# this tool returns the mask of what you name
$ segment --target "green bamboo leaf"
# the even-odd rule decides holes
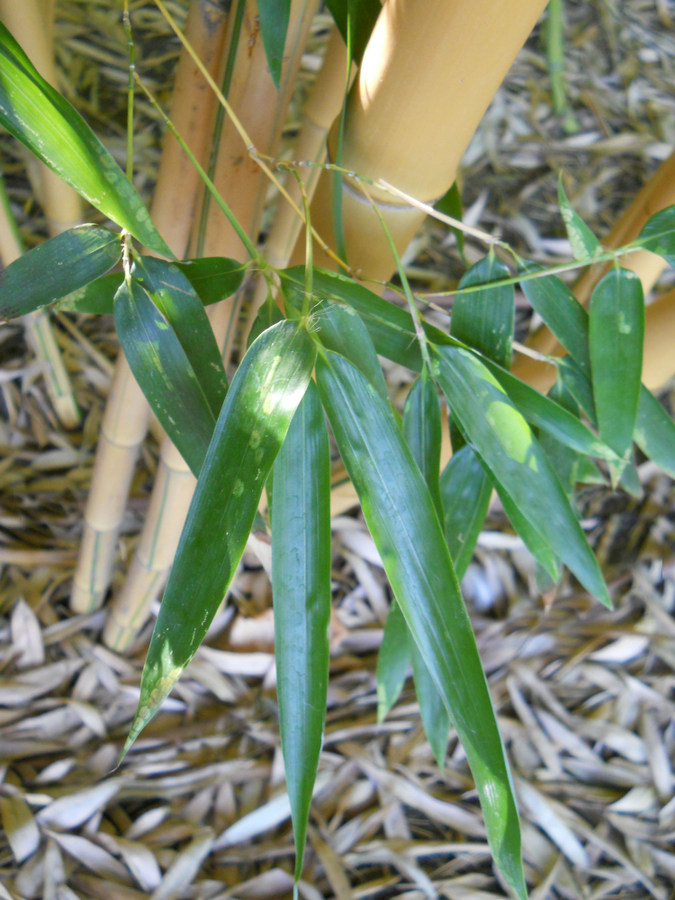
[[[290,0],[258,0],[258,13],[260,26],[268,67],[277,90],[279,89],[285,42],[287,33],[290,13]]]
[[[641,282],[636,273],[616,267],[601,280],[594,290],[590,301],[589,330],[593,393],[600,436],[620,457],[624,457],[631,448],[639,401],[644,331],[644,303]]]
[[[115,326],[131,370],[161,424],[195,475],[199,474],[216,422],[216,418],[185,351],[167,319],[154,303],[152,297],[138,280],[132,279],[129,283],[123,282],[115,297],[114,308]]]
[[[380,0],[327,0],[326,4],[346,44],[351,47],[352,59],[359,64],[373,28],[381,10]]]
[[[590,355],[588,341],[588,314],[566,285],[557,276],[547,276],[521,281],[521,287],[530,304],[586,375],[590,375]],[[529,265],[524,268],[527,273],[535,271],[534,267]]]
[[[173,263],[180,269],[190,282],[204,305],[211,305],[235,294],[243,284],[244,278],[248,270],[248,265],[229,258],[219,257],[205,257],[196,259],[191,259]]]
[[[316,387],[311,381],[291,423],[273,468],[272,565],[275,633],[278,637],[275,648],[281,741],[294,830],[296,851],[295,880],[301,875],[309,811],[320,752],[326,711],[329,659],[328,631],[331,603],[330,462],[328,434]]]
[[[204,307],[189,281],[178,267],[162,259],[151,257],[142,257],[135,260],[131,275],[140,281],[152,298],[155,305],[166,319],[179,341],[190,363],[213,413],[217,417],[227,392],[227,378],[218,346]]]
[[[268,300],[260,309],[253,323],[248,339],[248,347],[266,330],[276,324],[284,320],[284,316],[279,308],[275,303]]]
[[[581,453],[614,462],[619,461],[616,453],[595,435],[574,415],[550,397],[546,397],[508,372],[486,359],[482,359],[483,363],[504,389],[529,424],[546,432],[571,449]]]
[[[548,541],[537,527],[533,526],[531,522],[512,499],[505,489],[495,478],[491,478],[491,482],[497,493],[505,513],[511,524],[537,562],[555,584],[559,581],[561,575],[558,557]]]
[[[360,499],[365,519],[380,553],[386,573],[416,643],[451,715],[476,781],[493,856],[507,882],[521,898],[527,897],[522,868],[519,821],[507,761],[471,626],[440,525],[424,480],[408,449],[389,404],[382,399],[353,365],[335,354],[328,353],[317,360],[317,383],[341,454]]]
[[[121,255],[120,236],[100,226],[86,224],[67,230],[32,249],[11,263],[0,275],[0,319],[10,319],[30,313],[55,301],[102,275],[115,265]]]
[[[463,207],[461,194],[456,180],[440,199],[434,203],[434,208],[438,211],[446,215],[459,221],[462,221],[463,215]],[[455,236],[459,253],[462,260],[466,262],[464,251],[464,232],[459,228],[449,226],[451,231]]]
[[[440,486],[443,503],[445,536],[456,569],[457,577],[461,581],[472,558],[477,541],[488,511],[492,486],[478,456],[470,445],[465,445],[453,454],[441,476]]]
[[[563,184],[562,173],[560,173],[558,184],[558,197],[561,214],[571,246],[573,255],[576,260],[586,261],[602,251],[601,245],[591,230],[572,207],[566,195]]]
[[[563,443],[546,431],[540,430],[538,437],[540,443],[572,503],[576,481],[580,454]],[[574,398],[558,378],[548,393],[549,398],[553,400],[573,416],[578,418],[580,413],[578,404]]]
[[[397,701],[403,688],[411,661],[411,640],[407,624],[397,601],[393,597],[386,621],[377,661],[376,674],[378,704],[377,709],[377,721],[382,723]]]
[[[453,304],[451,320],[451,332],[452,336],[508,369],[511,363],[514,322],[515,293],[513,285],[490,287],[489,282],[508,278],[510,273],[507,267],[492,253],[471,267],[458,284],[460,289],[485,284],[486,288],[467,294],[458,294]]]
[[[671,477],[675,478],[675,424],[658,401],[643,384],[640,390],[638,412],[634,436],[635,441],[644,454],[651,459]]]
[[[572,395],[592,424],[596,425],[597,417],[590,378],[585,374],[575,360],[570,357],[565,357],[556,361],[558,376],[566,390]]]
[[[76,110],[43,79],[5,26],[0,23],[0,123],[35,155],[105,215],[159,255],[170,257],[174,256],[153,224],[147,211],[135,189],[122,172],[112,156],[95,135]]]
[[[413,385],[405,401],[402,426],[404,438],[424,479],[440,522],[443,522],[443,509],[440,490],[441,418],[440,402],[433,381],[424,368],[421,376]],[[451,723],[442,698],[415,643],[410,641],[410,652],[415,685],[423,726],[439,768],[443,770]]]
[[[161,704],[200,645],[218,607],[225,596],[241,559],[265,482],[310,379],[315,357],[314,343],[305,330],[286,320],[265,332],[248,350],[236,373],[222,409],[201,472],[156,623],[143,672],[139,706],[123,751],[127,751]]]
[[[124,277],[121,272],[114,272],[98,278],[66,295],[55,306],[60,311],[67,311],[94,315],[113,314],[114,296],[121,285]]]
[[[662,210],[650,218],[641,231],[635,243],[641,245],[646,249],[663,257],[675,269],[675,204]]]
[[[560,557],[590,593],[597,597],[607,606],[611,606],[611,601],[599,567],[560,483],[524,418],[513,404],[504,390],[481,362],[469,352],[458,348],[443,347],[434,352],[436,376],[458,421],[486,465],[520,511]]]

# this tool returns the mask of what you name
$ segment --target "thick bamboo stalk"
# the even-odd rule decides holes
[[[85,518],[84,533],[71,596],[71,608],[78,613],[99,607],[110,583],[115,552],[127,496],[139,448],[147,430],[148,406],[131,373],[125,358],[120,353],[101,431]],[[187,245],[199,191],[199,180],[189,160],[174,137],[167,133],[151,213],[158,228],[175,254],[182,255]],[[179,58],[171,113],[173,121],[197,158],[203,160],[207,152],[214,104],[212,94],[198,69],[186,51]],[[226,13],[208,0],[192,0],[186,24],[186,34],[212,75],[219,67],[226,28]]]
[[[509,0],[430,0],[422,5],[411,0],[387,0],[365,51],[360,72],[348,104],[341,166],[374,180],[383,179],[425,203],[435,201],[454,182],[459,162],[482,116],[545,5],[545,0],[523,0],[516,14]],[[367,278],[386,279],[394,267],[389,245],[373,209],[352,179],[343,180],[342,213],[347,262]],[[369,190],[378,204],[399,252],[403,251],[418,229],[425,214],[401,203],[382,189]],[[312,219],[325,239],[332,234],[331,194],[333,179],[327,172],[321,176],[312,208]],[[335,162],[336,132],[334,128],[330,143],[332,157]],[[330,261],[317,252],[317,263],[330,266]]]
[[[42,76],[52,85],[57,85],[52,46],[53,6],[45,0],[29,0],[25,3],[18,4],[12,0],[0,0],[0,17],[26,52]],[[51,403],[59,419],[66,428],[74,428],[81,418],[68,375],[47,313],[39,312],[24,319],[27,340],[42,366]],[[49,234],[53,236],[81,221],[82,205],[78,194],[42,163],[32,161],[29,170],[34,190],[45,212]],[[2,259],[7,264],[22,252],[21,244],[5,233],[2,245]],[[11,222],[4,231],[12,231]]]
[[[195,483],[184,462],[166,437],[161,446],[161,477],[156,481],[138,548],[121,591],[112,604],[103,639],[107,645],[121,653],[130,647],[164,585],[174,557]],[[256,20],[257,4],[248,0],[228,91],[228,101],[241,121],[257,150],[272,157],[276,153],[287,108],[317,4],[316,0],[293,0],[279,91],[275,87],[269,74]],[[214,183],[241,225],[254,241],[257,237],[267,186],[266,180],[258,166],[252,161],[232,123],[224,122],[219,137]],[[204,240],[197,243],[202,254],[243,258],[243,249],[240,240],[219,208],[211,201],[206,204]],[[209,311],[213,330],[227,362],[237,330],[239,297],[228,299]]]
[[[664,208],[675,203],[675,153],[673,153],[644,186],[616,223],[602,244],[609,249],[615,249],[634,240],[650,217]],[[667,264],[662,257],[647,251],[640,251],[623,257],[621,265],[635,272],[641,280],[645,297],[649,294]],[[514,359],[513,373],[545,393],[550,389],[555,380],[555,367],[528,356],[520,355]],[[671,375],[675,373],[675,353],[667,349],[664,360],[657,365],[657,361],[651,359],[657,347],[661,347],[660,335],[657,331],[661,324],[661,315],[654,313],[648,305],[645,334],[645,361],[649,357],[654,370],[666,372],[672,365]],[[529,336],[526,342],[527,346],[541,354],[552,356],[562,355],[564,351],[555,337],[546,326],[541,326]],[[573,289],[576,297],[584,306],[588,303],[594,287],[607,270],[608,265],[599,265],[588,269],[576,283]],[[658,386],[670,376],[665,376]]]

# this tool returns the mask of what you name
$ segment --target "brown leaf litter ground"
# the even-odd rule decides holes
[[[1,392],[0,541],[0,898],[154,898],[289,898],[293,850],[279,749],[273,659],[265,617],[255,620],[257,649],[234,651],[222,635],[232,615],[241,623],[270,603],[268,583],[252,558],[214,635],[120,769],[114,767],[135,707],[147,629],[133,656],[116,656],[98,642],[106,611],[73,617],[67,603],[99,421],[117,347],[109,319],[56,316],[59,341],[84,415],[82,428],[68,433],[58,425],[18,323],[0,328]],[[538,593],[530,559],[497,508],[490,515],[465,586],[520,798],[526,868],[532,899],[675,897],[675,809],[673,767],[675,748],[675,500],[671,481],[645,462],[638,467],[644,493],[640,500],[591,488],[579,497],[585,524],[602,561],[617,609],[607,612],[566,579],[555,598]],[[451,739],[444,771],[439,773],[423,735],[411,683],[386,723],[377,725],[374,668],[389,596],[375,550],[358,513],[334,521],[334,633],[327,730],[312,816],[302,897],[486,900],[505,896],[491,865],[478,804],[461,747]],[[463,179],[467,218],[503,235],[522,253],[549,262],[568,255],[555,202],[557,171],[564,167],[571,201],[601,236],[675,142],[675,10],[668,0],[566,3],[568,97],[577,128],[569,133],[553,113],[541,33],[532,37],[495,100],[466,157]],[[58,4],[57,48],[64,89],[121,157],[124,143],[125,46],[116,4],[65,0]],[[425,290],[447,290],[461,272],[451,238],[429,227],[409,255],[410,271]],[[165,86],[177,52],[153,5],[133,5],[143,75],[157,87]],[[133,551],[156,465],[156,445],[148,443],[140,460],[120,544],[118,579]],[[14,145],[3,139],[4,166],[24,238],[31,245],[45,232]],[[159,128],[141,102],[137,148],[140,186],[150,189],[159,151]],[[397,396],[408,376],[394,367],[388,373]],[[317,53],[309,49],[305,77],[310,78]]]

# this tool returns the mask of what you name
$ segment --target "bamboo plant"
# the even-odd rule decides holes
[[[182,259],[188,232],[159,231],[131,183],[75,110],[42,79],[8,29],[0,27],[0,122],[122,231],[92,224],[67,230],[15,261],[0,278],[0,314],[5,318],[28,314],[79,290],[78,308],[111,309],[129,368],[196,483],[144,667],[139,707],[123,752],[127,752],[193,657],[234,578],[253,526],[270,534],[281,740],[297,848],[295,878],[301,878],[311,799],[319,758],[327,692],[330,603],[330,460],[327,420],[389,578],[393,598],[377,675],[384,714],[401,684],[401,660],[412,663],[425,728],[441,765],[451,726],[461,742],[474,777],[494,862],[511,893],[526,896],[517,805],[505,749],[460,586],[494,488],[515,528],[553,584],[565,565],[589,594],[611,607],[611,596],[570,501],[574,483],[602,470],[614,484],[634,485],[633,445],[675,476],[675,425],[641,381],[645,311],[641,281],[619,262],[629,254],[648,250],[675,264],[675,206],[656,212],[625,247],[604,250],[561,193],[561,209],[578,267],[610,261],[585,310],[554,272],[539,269],[487,235],[486,256],[466,272],[456,294],[448,333],[424,321],[399,256],[430,203],[449,188],[463,149],[504,73],[544,6],[531,0],[513,17],[510,3],[430,2],[424,12],[411,0],[348,4],[329,4],[348,47],[343,76],[345,86],[352,61],[361,61],[360,71],[329,141],[329,155],[313,205],[300,188],[305,237],[290,269],[271,264],[203,166],[197,169],[212,198],[269,288],[231,381],[205,307],[239,288],[240,260],[207,256]],[[516,283],[568,354],[556,360],[557,388],[547,397],[511,373]],[[273,84],[281,89],[293,5],[259,2],[258,15],[265,58]],[[203,74],[243,142],[239,149],[276,181],[276,165],[254,141],[206,66]],[[417,376],[400,419],[389,398],[378,354],[405,366]],[[403,308],[383,299],[356,276],[382,282],[395,270],[400,277]],[[453,458],[441,471],[442,396],[452,421]],[[432,74],[432,93],[417,76],[422,52]],[[451,127],[437,111],[450,101],[454,107]],[[442,39],[450,32],[458,53],[448,53]],[[269,510],[260,514],[262,491],[268,492]]]

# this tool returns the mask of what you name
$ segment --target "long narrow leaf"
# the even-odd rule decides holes
[[[135,189],[122,172],[113,157],[94,134],[76,110],[43,79],[6,27],[0,22],[0,123],[50,168],[105,215],[158,254],[169,257],[173,255],[153,224],[147,211]]]
[[[382,400],[353,365],[335,354],[328,353],[317,361],[317,382],[343,459],[359,496],[366,521],[377,546],[391,584],[413,636],[450,713],[472,769],[483,808],[491,849],[504,877],[521,898],[526,896],[520,853],[520,833],[517,810],[505,754],[471,626],[436,512],[426,485],[406,445],[389,404]]]
[[[640,232],[637,242],[641,244],[644,248],[665,258],[671,267],[675,268],[675,205],[661,210],[651,217]]]
[[[634,437],[635,441],[642,451],[670,476],[675,478],[675,424],[658,401],[643,384],[640,390],[638,412]]]
[[[436,375],[454,414],[490,471],[521,511],[588,590],[606,605],[611,606],[611,601],[599,567],[561,485],[525,420],[503,389],[485,367],[470,352],[457,348],[444,347],[435,352]]]
[[[477,263],[461,278],[459,288],[485,284],[485,288],[468,294],[459,294],[454,301],[451,320],[451,335],[506,368],[510,368],[514,325],[514,309],[515,297],[513,284],[491,287],[488,282],[508,278],[510,274],[509,270],[493,253]]]
[[[586,260],[596,255],[601,249],[600,242],[572,206],[566,195],[561,172],[558,183],[558,198],[561,214],[575,260]]]
[[[123,751],[127,751],[146,723],[151,719],[198,648],[234,576],[252,526],[264,485],[297,408],[307,388],[315,359],[314,344],[305,330],[290,322],[282,322],[265,332],[250,348],[236,373],[219,417],[190,508],[152,638],[143,672],[139,706]]]
[[[641,379],[644,330],[644,303],[641,283],[636,273],[615,266],[599,283],[594,290],[590,302],[589,340],[591,359],[593,392],[600,436],[621,458],[630,450],[637,414]]]
[[[102,275],[114,266],[121,256],[120,236],[100,226],[87,224],[70,229],[46,241],[19,257],[0,274],[0,319],[10,319],[27,314],[63,297]]]
[[[227,378],[218,346],[211,326],[202,304],[189,281],[179,268],[164,260],[150,257],[136,259],[131,275],[140,281],[152,297],[153,301],[170,325],[187,356],[215,417],[217,417],[227,392]]]
[[[275,648],[281,741],[295,836],[296,856],[295,879],[301,874],[309,810],[321,746],[326,710],[329,658],[328,631],[331,601],[330,465],[328,434],[320,401],[315,386],[311,382],[294,416],[273,468],[272,539],[272,576],[276,643]]]
[[[411,640],[407,624],[397,601],[394,597],[386,620],[382,641],[378,654],[376,673],[378,705],[377,710],[378,723],[383,721],[399,698],[411,661]]]
[[[260,26],[268,67],[275,85],[279,89],[285,42],[289,21],[291,0],[258,0],[258,11]]]
[[[204,258],[190,259],[174,263],[188,279],[204,305],[213,304],[234,294],[242,285],[248,266],[232,259],[221,257],[202,257]]]
[[[487,514],[492,487],[478,456],[470,445],[465,445],[453,454],[440,479],[440,486],[443,503],[445,535],[458,578],[461,581],[471,560],[477,540]]]
[[[557,276],[545,276],[521,281],[521,287],[530,304],[567,351],[586,374],[590,374],[590,356],[588,342],[588,314],[567,286]],[[528,266],[524,271],[531,272],[534,267]]]
[[[216,422],[216,416],[211,408],[194,370],[179,340],[166,318],[154,303],[152,297],[137,280],[133,279],[129,283],[123,282],[115,297],[114,306],[115,326],[127,359],[137,381],[158,419],[194,474],[199,475]]]

